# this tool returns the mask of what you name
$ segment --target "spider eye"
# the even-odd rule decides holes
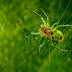
[[[62,38],[64,37],[60,36],[60,40],[64,39]]]

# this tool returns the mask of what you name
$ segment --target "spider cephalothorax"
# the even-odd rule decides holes
[[[42,24],[39,29],[39,31],[41,35],[47,37],[51,37],[49,36],[53,37],[54,32],[55,33],[54,29],[53,29],[47,24]]]

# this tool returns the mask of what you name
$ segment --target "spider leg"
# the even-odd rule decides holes
[[[39,47],[39,51],[40,53],[40,49],[44,46],[45,42],[44,40],[42,44],[41,43]]]
[[[64,51],[69,52],[69,50],[60,49],[59,47],[54,47],[57,49],[61,51]]]
[[[45,25],[46,23],[43,17],[35,11],[33,11],[34,13],[41,17],[42,20]]]
[[[23,31],[24,28],[23,27],[19,22],[18,20],[17,22],[18,24]]]
[[[17,22],[22,30],[24,31],[23,34],[26,33],[33,35],[40,35],[40,32],[34,33],[35,32],[31,32],[24,28],[19,22],[18,20]]]
[[[43,17],[35,11],[30,9],[27,9],[33,12],[39,16],[40,16],[40,17],[44,24],[46,24],[46,23]]]
[[[49,24],[49,19],[48,15],[44,12],[44,10],[40,8],[41,10],[47,18],[47,24]]]
[[[55,28],[53,27],[56,26],[58,23],[59,22],[56,22],[54,23],[53,24],[51,27],[51,28]]]
[[[18,20],[17,22],[18,24],[23,31],[23,33],[27,36],[31,35],[31,32],[22,26],[19,22]]]
[[[59,25],[54,28],[55,29],[56,29],[60,27],[72,27],[72,25]]]
[[[40,32],[34,33],[35,32],[31,32],[32,35],[40,35]]]
[[[52,44],[52,46],[61,51],[69,52],[69,50],[60,49],[59,47],[55,46]]]

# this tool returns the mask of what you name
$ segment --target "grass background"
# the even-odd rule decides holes
[[[42,22],[39,16],[38,16],[26,8],[28,8],[34,10],[38,13],[40,13],[46,20],[46,18],[41,11],[40,8],[44,8],[42,9],[48,14],[50,21],[50,25],[52,25],[52,24],[60,19],[63,13],[65,14],[63,16],[59,24],[71,24],[72,19],[71,14],[72,16],[72,4],[71,0],[38,0],[5,0],[0,0],[0,72],[72,72],[72,52],[63,52],[58,50],[51,46],[52,44],[51,40],[50,39],[42,38],[39,35],[38,37],[28,36],[28,37],[23,34],[22,32],[23,32],[17,23],[18,20],[22,25],[23,27],[32,32],[32,31],[37,32],[39,28],[42,23]],[[71,51],[72,49],[72,27],[63,27],[58,29],[63,32],[65,38],[63,42],[55,44],[60,48],[67,49]],[[40,49],[40,53],[39,50],[40,43],[41,45],[43,41],[45,41],[45,45]],[[65,11],[66,7],[67,7],[69,2],[70,2],[70,4],[66,11]],[[67,20],[68,18],[68,22]]]

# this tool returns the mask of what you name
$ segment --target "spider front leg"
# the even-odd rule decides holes
[[[33,12],[40,17],[44,24],[46,24],[46,23],[43,17],[35,11],[30,9],[27,9]]]
[[[54,28],[55,29],[56,29],[60,27],[72,27],[72,25],[59,25]]]
[[[49,18],[47,14],[45,13],[43,9],[40,8],[44,14],[47,18],[47,21],[46,21],[49,26],[50,23]]]
[[[53,28],[59,23],[57,22],[53,23],[54,24],[50,27]]]

